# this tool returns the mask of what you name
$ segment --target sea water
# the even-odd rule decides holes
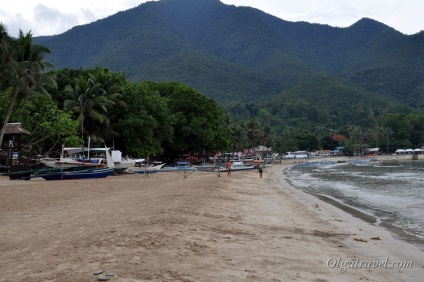
[[[356,159],[345,163],[328,163],[320,162],[295,165],[286,171],[287,177],[295,187],[324,199],[328,199],[339,206],[344,206],[357,211],[356,216],[363,214],[375,219],[373,223],[384,227],[390,230],[397,236],[424,249],[424,161],[420,160],[396,161],[392,160],[387,162],[375,161],[371,159]]]

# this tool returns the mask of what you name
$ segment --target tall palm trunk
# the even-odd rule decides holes
[[[11,115],[16,99],[18,92],[17,88],[14,88],[12,92],[12,99],[7,112],[6,116],[4,120],[3,126],[1,130],[0,137],[0,144],[2,144],[4,136],[5,131]]]

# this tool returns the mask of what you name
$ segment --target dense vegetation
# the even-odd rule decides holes
[[[364,19],[346,29],[303,23],[286,22],[251,8],[228,6],[217,0],[163,0],[148,3],[85,26],[76,27],[61,35],[36,38],[21,32],[19,38],[10,38],[5,27],[1,25],[0,119],[5,122],[21,122],[32,134],[26,141],[31,155],[53,155],[59,153],[61,145],[80,146],[90,138],[95,146],[114,146],[130,156],[160,156],[167,161],[184,154],[239,150],[265,144],[277,151],[333,149],[343,145],[349,154],[362,151],[367,147],[381,147],[383,152],[393,152],[396,148],[424,147],[424,72],[424,33],[406,36],[384,25],[369,19]],[[53,71],[50,62],[58,69]]]
[[[2,46],[0,102],[7,107],[1,107],[0,113],[3,123],[0,144],[3,139],[5,126],[10,121],[21,122],[32,134],[27,141],[29,150],[28,154],[37,155],[45,155],[53,152],[58,153],[62,145],[73,146],[82,146],[89,136],[94,146],[115,145],[127,154],[133,156],[162,156],[168,160],[187,153],[208,152],[214,153],[219,150],[229,150],[233,141],[230,130],[228,113],[214,101],[185,84],[152,82],[134,83],[126,79],[123,74],[114,73],[102,68],[86,70],[63,69],[56,71],[46,72],[44,66],[49,65],[43,58],[44,53],[50,52],[47,48],[33,43],[31,33],[23,34],[17,39],[10,38],[4,26],[1,26],[1,48]]]

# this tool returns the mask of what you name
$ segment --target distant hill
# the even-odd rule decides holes
[[[415,106],[424,105],[424,32],[408,36],[372,19],[363,19],[347,28],[338,28],[325,25],[285,21],[253,8],[226,5],[217,0],[161,0],[156,2],[148,2],[137,7],[89,24],[75,27],[63,34],[36,38],[36,42],[48,46],[53,52],[48,58],[56,67],[89,68],[100,66],[124,72],[133,80],[176,81],[186,83],[221,103],[258,101],[290,96],[304,88],[305,82],[322,75],[331,76],[331,83],[324,83],[328,88],[349,82],[352,95],[366,96],[371,100],[387,101]],[[322,90],[312,96],[329,98],[325,95],[334,92]]]

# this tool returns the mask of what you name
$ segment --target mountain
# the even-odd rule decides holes
[[[91,68],[97,66],[107,67],[112,70],[125,72],[131,80],[179,81],[190,85],[208,96],[221,102],[269,100],[274,97],[289,95],[305,81],[325,74],[331,76],[334,83],[349,83],[358,91],[376,99],[387,100],[414,106],[422,106],[424,99],[424,32],[408,36],[374,20],[365,18],[346,28],[341,28],[303,22],[291,22],[280,19],[253,8],[227,5],[217,0],[161,0],[154,2],[149,2],[86,25],[75,27],[60,35],[34,38],[37,42],[51,48],[52,54],[46,58],[58,68]]]

